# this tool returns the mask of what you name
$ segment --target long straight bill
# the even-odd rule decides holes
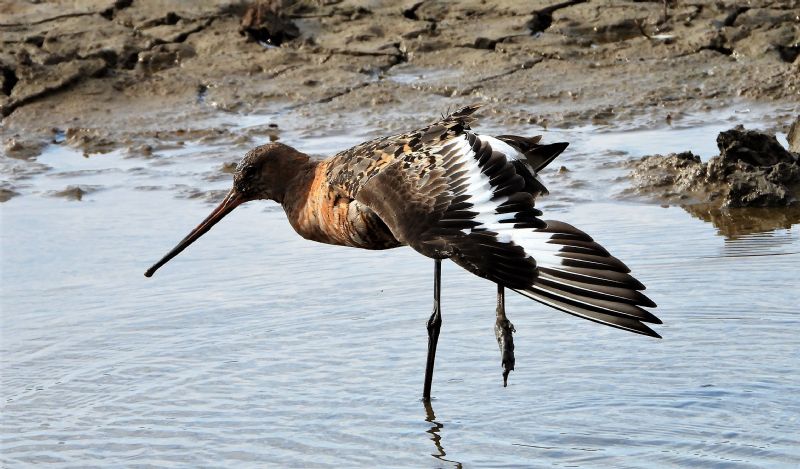
[[[180,253],[209,230],[217,223],[245,200],[232,189],[216,209],[193,230],[159,261],[152,265],[144,274],[147,277],[151,277],[158,269]]]

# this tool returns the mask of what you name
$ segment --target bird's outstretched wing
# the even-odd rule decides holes
[[[631,276],[628,268],[583,232],[563,222],[542,220],[540,211],[534,207],[534,195],[546,190],[536,176],[536,170],[545,167],[567,144],[538,145],[538,140],[510,136],[492,137],[476,134],[468,128],[477,106],[468,106],[427,127],[411,133],[370,141],[332,157],[327,176],[332,187],[376,212],[398,240],[429,257],[450,259],[471,272],[559,310],[607,325],[647,335],[659,336],[642,322],[660,323],[659,319],[645,309],[656,305],[640,291],[645,287]]]

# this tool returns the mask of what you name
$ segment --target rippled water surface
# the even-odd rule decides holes
[[[568,316],[518,296],[509,297],[507,311],[515,326],[517,368],[504,389],[494,333],[494,287],[447,262],[444,267],[442,329],[431,408],[420,401],[427,340],[425,324],[431,309],[433,262],[408,249],[372,252],[316,244],[298,238],[275,203],[251,203],[239,209],[150,280],[141,273],[207,214],[230,178],[219,168],[244,153],[225,144],[191,140],[146,158],[121,151],[87,157],[62,145],[49,146],[36,162],[47,167],[23,180],[21,194],[2,205],[2,465],[11,468],[47,463],[57,466],[400,467],[797,467],[800,463],[800,330],[798,272],[800,257],[800,213],[789,211],[726,212],[625,202],[617,197],[625,187],[623,161],[646,153],[694,149],[705,157],[712,156],[715,133],[731,124],[699,116],[698,125],[634,132],[587,129],[549,130],[544,138],[573,142],[559,162],[571,171],[542,175],[553,194],[540,202],[548,217],[562,219],[583,228],[631,267],[658,305],[663,341],[635,335]],[[330,154],[380,132],[370,129],[345,134],[286,132],[281,140],[314,154]],[[72,184],[83,187],[81,202],[53,196]],[[274,116],[251,116],[236,130],[268,123]],[[8,174],[31,163],[4,161]]]

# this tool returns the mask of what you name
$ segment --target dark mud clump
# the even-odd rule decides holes
[[[718,134],[717,143],[720,153],[706,163],[690,152],[676,154],[647,156],[634,163],[631,175],[634,181],[633,193],[670,203],[711,203],[722,208],[749,207],[781,207],[796,203],[800,194],[800,157],[783,148],[774,136],[738,127]]]
[[[9,184],[4,182],[0,184],[0,203],[6,202],[15,196],[20,194]]]
[[[788,142],[789,146],[789,150],[796,153],[800,153],[800,116],[798,116],[791,126],[788,132],[787,137]]]
[[[17,159],[26,160],[33,160],[40,154],[44,146],[44,142],[35,140],[26,140],[17,135],[13,137],[6,139],[3,146],[6,156]]]
[[[115,146],[115,142],[109,138],[99,129],[79,128],[71,128],[66,129],[65,135],[67,144],[75,148],[82,150],[85,155],[97,153],[107,153],[113,150]]]
[[[191,199],[198,199],[210,203],[216,204],[222,201],[228,192],[227,190],[218,189],[206,190],[195,187],[192,187],[184,185],[179,185],[172,188],[178,190],[178,196],[182,198]]]
[[[52,191],[48,194],[53,197],[59,197],[64,198],[68,200],[81,201],[85,195],[96,191],[98,189],[94,186],[76,185],[71,185],[60,191]]]
[[[282,1],[272,1],[270,2],[258,2],[254,5],[250,6],[245,13],[240,24],[239,33],[259,42],[266,45],[277,47],[286,41],[290,41],[300,36],[300,32],[296,25],[288,18],[284,14],[281,8]]]

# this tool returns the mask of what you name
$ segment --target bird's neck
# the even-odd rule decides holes
[[[309,179],[312,178],[317,162],[311,159],[306,155],[299,152],[290,159],[284,159],[280,164],[270,168],[268,185],[269,189],[269,198],[277,202],[282,205],[294,203],[296,201],[303,198],[309,184]]]
[[[294,221],[304,210],[311,200],[317,196],[318,188],[320,181],[320,162],[309,159],[301,166],[299,166],[292,176],[288,180],[283,194],[275,200],[282,205],[290,221],[294,226]]]

